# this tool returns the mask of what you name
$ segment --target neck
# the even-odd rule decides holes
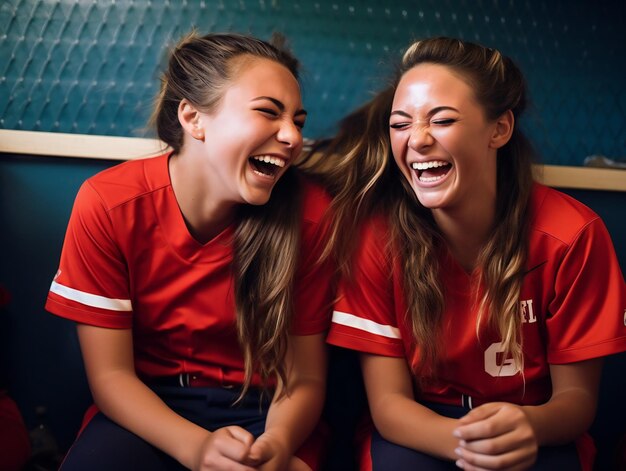
[[[190,234],[199,242],[204,244],[222,232],[234,219],[237,207],[236,203],[224,200],[214,191],[190,159],[186,161],[182,155],[171,155],[169,162],[169,169],[171,182],[176,199]]]
[[[433,215],[447,242],[451,253],[463,268],[469,273],[475,269],[480,252],[488,240],[492,231],[495,217],[495,199],[488,205],[482,204],[467,208],[441,209],[433,209]]]

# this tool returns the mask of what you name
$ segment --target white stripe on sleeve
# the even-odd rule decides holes
[[[89,306],[116,311],[132,311],[132,306],[130,300],[108,298],[84,292],[65,286],[53,281],[50,288],[50,291],[64,298]]]
[[[401,338],[399,329],[393,326],[380,324],[373,321],[355,316],[351,314],[339,311],[333,311],[332,322],[338,324],[347,326],[374,334],[390,338],[399,339]]]

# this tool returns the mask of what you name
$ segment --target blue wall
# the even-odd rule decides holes
[[[57,268],[65,230],[75,194],[83,180],[114,162],[4,155],[0,154],[0,284],[8,290],[11,296],[10,304],[0,312],[0,359],[7,374],[9,390],[19,404],[29,428],[35,425],[35,408],[41,405],[46,407],[48,418],[63,447],[67,447],[75,434],[81,417],[78,411],[85,408],[88,395],[79,349],[73,324],[49,314],[43,310],[47,291]]]
[[[470,2],[463,0],[396,0],[390,3],[373,0],[336,1],[330,0],[186,0],[176,1],[120,0],[2,0],[0,14],[0,128],[24,130],[131,136],[142,135],[150,110],[165,49],[195,25],[199,32],[236,30],[268,38],[274,30],[285,32],[304,67],[305,106],[310,112],[305,134],[313,139],[331,134],[338,119],[367,99],[372,91],[380,89],[400,51],[413,39],[433,35],[452,35],[498,48],[516,60],[526,73],[535,106],[524,123],[547,163],[581,165],[586,155],[601,154],[614,158],[626,158],[626,29],[620,24],[626,16],[626,3],[622,0],[519,0]]]

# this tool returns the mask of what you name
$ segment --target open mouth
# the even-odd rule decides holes
[[[249,160],[254,172],[262,176],[267,177],[275,178],[281,168],[285,167],[286,163],[284,159],[278,157],[266,155],[251,156]]]
[[[453,166],[449,162],[441,161],[429,161],[427,162],[415,162],[411,164],[411,168],[417,172],[418,179],[420,182],[429,183],[435,182],[445,177]]]

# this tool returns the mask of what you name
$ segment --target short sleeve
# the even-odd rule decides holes
[[[329,328],[333,299],[336,287],[335,267],[331,256],[321,260],[321,256],[325,249],[328,242],[327,220],[324,216],[328,208],[330,201],[329,196],[319,187],[307,182],[305,188],[303,198],[303,216],[301,234],[301,247],[299,264],[294,285],[294,296],[295,316],[291,330],[292,335],[311,335],[326,332]]]
[[[51,285],[45,308],[52,313],[79,322],[109,328],[130,328],[132,307],[130,299],[128,273],[123,257],[114,239],[114,230],[103,202],[87,180],[81,187],[77,195],[67,228],[58,270]]]
[[[626,350],[626,289],[622,273],[607,229],[599,218],[595,218],[579,232],[565,254],[558,268],[555,280],[555,295],[549,306],[549,316],[547,320],[548,348],[548,361],[555,364],[575,362],[612,354]]]
[[[338,295],[334,308],[330,332],[327,341],[331,344],[364,352],[388,356],[403,357],[405,353],[395,314],[396,313],[393,277],[393,264],[389,256],[387,232],[382,221],[376,220],[365,225],[360,234],[359,243],[354,255],[353,272],[351,279],[343,279],[339,282]]]

